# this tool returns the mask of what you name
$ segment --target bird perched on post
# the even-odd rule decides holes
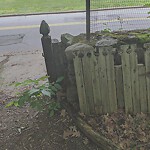
[[[47,36],[50,32],[50,28],[48,24],[47,24],[45,20],[42,20],[40,27],[40,34],[44,35],[42,36]]]

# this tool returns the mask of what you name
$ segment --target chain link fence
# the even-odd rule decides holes
[[[148,0],[90,0],[90,8],[91,12],[90,23],[90,28],[91,32],[99,31],[104,30],[118,31],[119,30],[126,30],[143,29],[150,28],[150,18],[148,18],[150,9],[149,7],[147,7],[150,3],[150,1]]]

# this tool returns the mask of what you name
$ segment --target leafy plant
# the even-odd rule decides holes
[[[100,31],[103,33],[111,33],[112,32],[111,29],[107,28],[103,30]]]
[[[60,83],[63,79],[63,77],[58,78],[56,81],[57,82],[49,83],[47,80],[48,76],[43,76],[43,77],[33,80],[32,79],[26,80],[22,82],[13,83],[12,85],[13,85],[16,87],[23,87],[23,91],[18,93],[17,95],[18,99],[7,104],[6,107],[14,106],[19,107],[21,107],[27,103],[30,104],[31,107],[36,109],[40,111],[48,110],[48,111],[50,114],[50,116],[53,116],[56,110],[57,111],[60,107],[60,106],[59,102],[55,101],[54,98],[56,97],[56,93],[61,89]]]
[[[112,32],[110,28],[108,28],[108,22],[107,23],[103,23],[103,24],[105,27],[105,29],[100,31],[103,33],[108,33]]]

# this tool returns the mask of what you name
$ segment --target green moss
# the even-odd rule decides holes
[[[129,36],[126,34],[115,33],[111,33],[106,35],[109,36],[113,38],[118,39],[120,41],[121,41],[127,38]]]
[[[125,32],[121,32],[107,33],[106,35],[116,39],[118,39],[119,44],[121,42],[129,44],[132,43],[138,43],[142,44],[145,43],[150,42],[150,34],[149,30],[145,31],[146,30],[140,30],[136,31],[131,31]]]
[[[143,34],[144,33],[140,34],[140,33],[135,36],[139,39],[139,42],[143,44],[144,43],[150,42],[150,34],[145,33]]]
[[[85,34],[81,34],[79,35],[74,37],[72,43],[72,44],[79,43],[84,43],[92,46],[96,46],[95,45],[97,41],[96,36],[95,34],[91,34],[91,38],[90,42],[86,40],[86,35]]]
[[[86,35],[85,34],[81,34],[77,36],[74,37],[73,40],[72,44],[79,43],[83,43],[88,44],[92,46],[95,46],[96,42],[100,40],[104,37],[110,37],[118,40],[118,41],[117,45],[132,44],[142,44],[150,42],[150,31],[148,28],[147,30],[143,30],[127,31],[113,32],[107,33],[109,32],[105,33],[100,32],[92,33],[91,36],[91,40],[89,43],[86,39]]]

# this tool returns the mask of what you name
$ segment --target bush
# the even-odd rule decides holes
[[[61,88],[60,83],[63,79],[63,77],[58,78],[56,81],[56,82],[49,83],[47,79],[48,79],[48,76],[43,76],[43,77],[33,80],[32,79],[26,80],[22,82],[13,83],[12,85],[13,85],[16,87],[22,87],[23,89],[23,91],[18,93],[17,96],[17,100],[13,101],[12,101],[5,106],[7,107],[14,106],[18,107],[22,107],[24,105],[28,103],[31,107],[36,109],[39,111],[48,111],[50,114],[50,116],[53,116],[56,110],[57,111],[60,107],[60,103],[55,100],[56,96],[56,94]]]

